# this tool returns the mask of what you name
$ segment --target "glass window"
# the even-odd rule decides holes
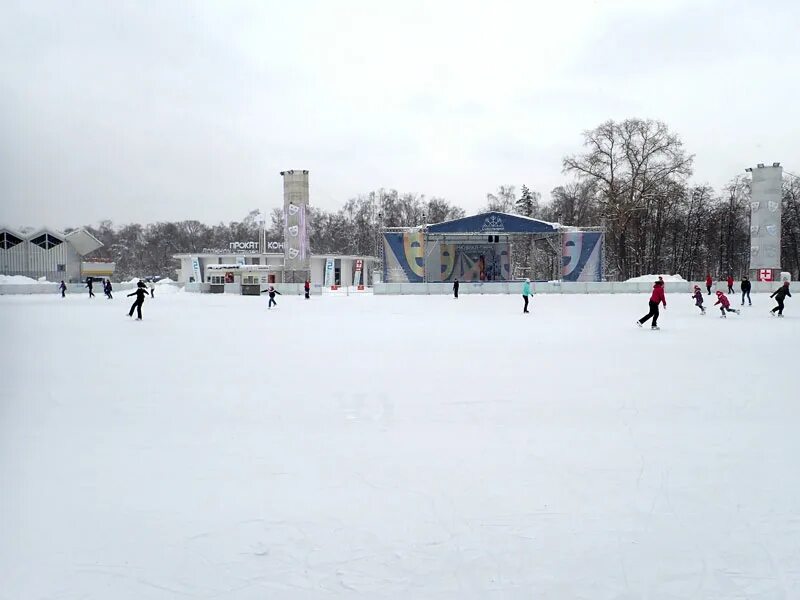
[[[0,233],[0,248],[9,249],[21,243],[23,241],[12,234],[5,232]]]
[[[62,243],[61,240],[49,234],[43,234],[31,240],[32,243],[44,249],[48,250]]]
[[[57,267],[57,271],[60,272],[64,272],[65,270],[65,264],[58,264]]]

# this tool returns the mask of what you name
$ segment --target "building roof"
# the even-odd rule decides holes
[[[64,237],[75,249],[81,256],[84,256],[103,246],[102,242],[101,242],[86,230],[82,229],[78,229],[67,234]]]
[[[556,232],[561,228],[560,224],[547,222],[528,217],[494,211],[488,212],[443,222],[427,226],[427,233],[456,233],[485,234],[489,233],[520,234],[549,233]]]

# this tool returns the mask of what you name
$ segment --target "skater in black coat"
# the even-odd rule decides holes
[[[146,287],[138,287],[133,293],[126,295],[129,297],[136,296],[136,299],[132,305],[128,314],[129,317],[133,316],[134,310],[138,311],[137,312],[137,320],[142,320],[142,313],[141,308],[146,297],[148,293]]]
[[[789,290],[789,282],[785,281],[782,287],[775,291],[770,297],[776,299],[777,306],[771,310],[771,315],[774,316],[777,310],[778,317],[782,317],[783,315],[784,301],[787,296],[791,298],[791,294]]]
[[[105,280],[104,283],[104,292],[107,298],[109,299],[113,299],[112,293],[113,289],[110,280]]]
[[[62,298],[65,298],[66,286],[64,281],[62,279],[59,286],[59,291],[60,289],[61,293]]]
[[[95,296],[93,292],[93,282],[91,278],[87,278],[87,283],[85,287],[88,288],[89,292],[89,297],[91,298],[95,297]]]
[[[741,283],[742,301],[742,306],[746,305],[745,304],[745,297],[747,297],[748,302],[750,306],[752,306],[752,302],[750,298],[751,283],[747,277],[744,277]]]
[[[456,277],[453,284],[453,288],[454,298],[458,299],[459,287],[459,281]]]
[[[273,306],[277,306],[277,302],[275,300],[275,295],[281,295],[273,286],[269,286],[269,288],[260,292],[264,293],[268,293],[269,295],[268,309]]]

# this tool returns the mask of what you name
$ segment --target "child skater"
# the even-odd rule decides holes
[[[699,285],[694,285],[694,293],[692,296],[695,301],[695,305],[701,310],[701,314],[703,315],[707,314],[703,305],[703,295],[701,289]]]
[[[730,301],[720,289],[716,293],[717,297],[717,301],[714,306],[720,305],[721,315],[722,318],[726,318],[726,312],[732,312],[738,315],[740,311],[735,309],[730,308]]]
[[[275,300],[275,295],[281,295],[271,284],[266,290],[262,290],[262,293],[267,292],[269,295],[268,309],[272,309],[272,306],[277,306],[277,302]]]

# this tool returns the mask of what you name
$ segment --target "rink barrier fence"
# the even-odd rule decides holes
[[[650,293],[653,287],[653,282],[531,282],[533,294],[619,294]],[[374,295],[453,295],[453,283],[377,283],[373,285]],[[468,294],[521,294],[523,282],[461,282],[459,288],[459,295]],[[704,282],[665,282],[665,290],[666,294],[677,293],[691,294],[695,284],[700,285],[703,295],[707,295]],[[751,293],[770,293],[780,286],[780,282],[752,282]],[[723,290],[730,298],[741,294],[738,283],[734,285],[735,293],[727,294],[727,286],[722,284],[712,287],[712,296],[717,289]]]
[[[55,294],[60,294],[58,283],[46,283],[22,284],[0,284],[0,295]],[[85,283],[71,283],[67,285],[67,294],[88,294],[88,290],[85,286]],[[120,293],[131,290],[136,288],[136,283],[113,283],[113,289],[112,294]],[[158,289],[165,286],[182,287],[179,283],[164,283],[162,284],[156,284],[156,296],[158,296]],[[103,296],[102,284],[96,283],[93,289],[95,295]]]

